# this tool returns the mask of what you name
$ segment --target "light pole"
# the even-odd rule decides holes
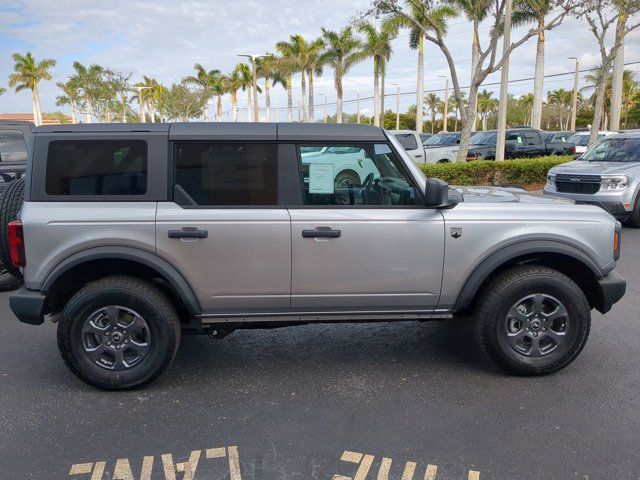
[[[325,123],[327,123],[327,95],[322,93],[319,93],[318,96],[320,96],[324,97],[324,102],[323,121]]]
[[[577,100],[579,81],[579,59],[576,57],[569,57],[567,58],[575,60],[575,68],[574,83],[572,101],[571,131],[575,131],[576,127],[577,111]]]
[[[400,85],[397,83],[391,83],[392,86],[396,86],[397,87],[396,98],[396,125],[395,129],[398,130],[400,129]],[[384,127],[384,121],[382,127],[383,129]],[[384,115],[383,118],[384,120]]]
[[[152,87],[148,86],[135,86],[134,88],[138,91],[138,95],[139,111],[140,120],[142,123],[146,123],[146,118],[142,96],[142,90],[148,89],[152,89]]]
[[[357,124],[360,124],[361,123],[360,104],[360,97],[359,90],[353,90],[351,91],[355,91],[357,95],[356,104],[356,110],[357,108],[356,114],[356,118]]]
[[[252,85],[253,99],[254,121],[259,123],[259,110],[258,101],[257,82],[257,78],[256,59],[266,57],[267,55],[241,54],[237,56],[249,58],[251,60],[252,72]]]
[[[498,123],[496,151],[496,161],[504,161],[505,155],[506,125],[506,120],[508,101],[509,58],[507,55],[502,66],[501,77],[501,85],[499,106],[498,113]],[[503,45],[503,52],[509,49],[511,42],[511,36],[512,14],[513,0],[506,0]]]
[[[444,108],[443,127],[443,131],[446,132],[448,131],[448,106],[449,80],[448,76],[445,76],[441,75],[440,78],[445,78],[446,80],[445,93]]]

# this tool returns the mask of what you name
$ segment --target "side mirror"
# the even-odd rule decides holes
[[[449,200],[449,187],[447,183],[439,179],[431,178],[426,180],[425,197],[425,206],[432,208],[449,208],[453,206]]]

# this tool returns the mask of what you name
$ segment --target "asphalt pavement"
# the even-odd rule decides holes
[[[605,316],[594,311],[591,337],[579,358],[562,372],[543,378],[509,377],[485,360],[460,322],[402,322],[370,324],[317,325],[269,330],[239,331],[222,340],[184,336],[178,357],[168,372],[146,389],[128,392],[101,392],[80,382],[65,367],[56,348],[55,325],[30,326],[19,323],[8,309],[8,293],[0,294],[0,479],[186,479],[272,480],[323,479],[348,480],[399,480],[640,479],[640,230],[624,229],[622,257],[617,270],[629,280],[626,297]]]

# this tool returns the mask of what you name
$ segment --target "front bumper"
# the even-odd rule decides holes
[[[599,192],[595,194],[582,194],[558,192],[555,189],[544,186],[543,194],[574,200],[578,204],[586,204],[599,206],[611,214],[617,219],[622,221],[626,220],[633,210],[633,191],[609,192],[607,193]]]
[[[604,209],[617,219],[617,220],[624,221],[628,218],[631,212],[627,210],[622,202],[616,202],[604,201],[600,202],[592,201],[576,201],[576,204],[586,204],[599,206]]]
[[[22,287],[10,296],[10,308],[19,321],[33,325],[39,325],[44,323],[44,309],[46,298],[42,292],[29,289]]]
[[[597,280],[597,295],[595,308],[602,313],[608,312],[612,307],[616,303],[623,297],[626,291],[626,280],[620,275],[614,271]]]

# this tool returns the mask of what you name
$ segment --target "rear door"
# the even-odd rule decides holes
[[[197,295],[205,313],[289,311],[290,303],[291,256],[290,218],[287,209],[278,205],[278,145],[273,141],[214,141],[200,139],[196,140],[177,140],[173,142],[173,162],[172,201],[159,203],[157,213],[157,252],[176,265],[188,280]]]
[[[386,143],[363,143],[350,145],[369,160],[362,165],[373,164],[376,172],[369,172],[360,185],[338,183],[340,165],[334,157],[327,156],[325,163],[312,165],[307,169],[299,157],[301,178],[298,185],[302,192],[302,204],[290,206],[292,255],[292,306],[293,310],[345,311],[381,309],[398,310],[432,310],[437,305],[441,284],[444,248],[444,219],[439,211],[424,207],[421,193],[405,166]]]

